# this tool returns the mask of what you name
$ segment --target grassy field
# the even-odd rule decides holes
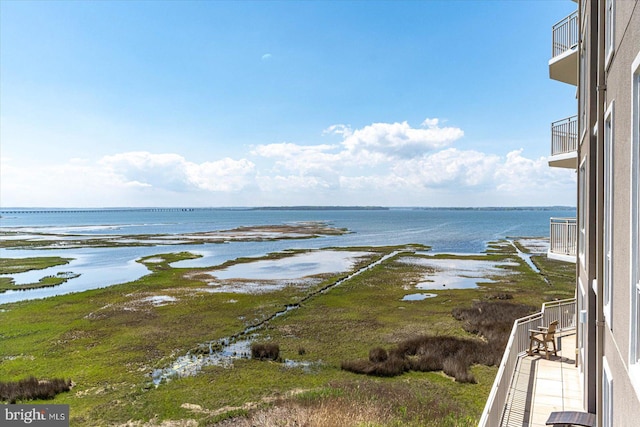
[[[60,265],[64,265],[68,263],[70,259],[58,257],[36,257],[32,258],[22,258],[18,259],[6,258],[0,258],[0,271],[4,274],[12,274],[26,272],[32,270],[39,270]],[[42,278],[36,283],[21,285],[15,285],[14,280],[10,277],[0,277],[0,293],[10,290],[22,289],[21,290],[55,286],[63,283],[73,276],[71,275],[63,274],[58,276],[50,276]]]
[[[416,337],[453,337],[474,342],[483,342],[460,313],[472,313],[477,304],[507,303],[539,307],[543,301],[572,297],[574,285],[571,267],[540,258],[535,261],[549,282],[516,257],[514,247],[497,243],[490,255],[466,258],[514,262],[518,265],[502,266],[512,273],[494,277],[495,281],[470,289],[428,291],[438,295],[421,301],[402,301],[403,296],[416,291],[411,288],[428,270],[422,265],[399,262],[403,256],[420,256],[404,252],[334,287],[330,285],[347,275],[324,276],[306,286],[288,285],[272,292],[259,294],[208,292],[198,273],[207,269],[176,269],[169,266],[172,261],[193,257],[189,253],[167,254],[146,264],[153,272],[135,282],[41,300],[0,305],[0,378],[6,382],[23,380],[31,376],[43,380],[72,380],[72,390],[57,394],[52,403],[70,404],[71,426],[214,425],[227,426],[274,425],[467,426],[476,425],[498,367],[473,362],[469,370],[475,382],[459,382],[440,371],[421,372],[410,368],[395,376],[381,377],[342,370],[343,362],[368,358],[371,350],[378,347],[390,352]],[[237,359],[231,367],[205,366],[198,375],[164,381],[157,388],[150,379],[154,369],[162,368],[203,343],[235,335],[295,303],[300,307],[273,319],[256,331],[256,341],[278,345],[280,361]],[[356,248],[369,252],[356,268],[372,262],[400,248]],[[166,298],[167,304],[153,304],[154,298]]]

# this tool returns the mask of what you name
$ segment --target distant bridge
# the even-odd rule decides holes
[[[22,209],[0,210],[0,215],[11,214],[39,214],[62,213],[88,213],[111,212],[170,212],[185,211],[206,210],[209,208],[120,208],[84,209],[39,209]]]

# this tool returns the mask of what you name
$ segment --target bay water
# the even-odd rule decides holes
[[[212,267],[239,257],[258,257],[268,253],[292,249],[314,249],[331,247],[378,246],[416,243],[430,246],[433,252],[454,253],[480,253],[485,250],[488,242],[509,237],[549,237],[549,217],[575,217],[575,208],[497,208],[463,209],[418,208],[360,209],[329,208],[261,209],[227,208],[185,209],[0,209],[0,231],[15,232],[36,238],[42,233],[54,233],[58,237],[67,235],[93,237],[101,236],[172,235],[231,229],[244,226],[293,224],[301,222],[319,221],[335,227],[349,229],[349,234],[303,239],[251,242],[209,243],[205,244],[99,248],[42,249],[0,249],[0,258],[16,258],[46,256],[58,256],[74,259],[68,265],[13,275],[17,284],[36,282],[42,277],[63,272],[71,272],[81,275],[57,287],[23,291],[8,291],[0,295],[0,304],[87,290],[135,280],[149,273],[146,267],[135,261],[141,257],[165,253],[187,251],[199,254],[200,258],[173,264],[178,267]],[[3,234],[0,239],[11,240],[14,236]]]

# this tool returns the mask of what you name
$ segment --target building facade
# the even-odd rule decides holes
[[[576,354],[583,384],[584,407],[587,412],[594,413],[599,427],[640,425],[640,109],[640,0],[580,0],[574,13],[554,27],[552,58],[549,62],[550,78],[576,86],[577,115],[566,120],[575,122],[575,132],[552,130],[552,138],[572,133],[575,137],[566,137],[569,148],[566,153],[551,153],[550,166],[577,168],[576,268],[577,272],[576,300],[578,312]]]

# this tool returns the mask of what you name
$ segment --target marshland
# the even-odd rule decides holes
[[[534,271],[520,252],[538,251],[534,239],[506,238],[487,241],[478,253],[433,253],[426,243],[375,245],[322,245],[322,238],[312,239],[317,247],[296,247],[289,242],[287,248],[195,267],[206,255],[174,245],[136,259],[147,273],[137,279],[104,287],[0,305],[0,397],[3,401],[70,404],[71,425],[184,426],[302,425],[475,426],[493,381],[512,320],[539,309],[542,302],[573,297],[573,270],[538,253],[530,257],[538,271]],[[339,226],[343,237],[357,235],[357,229]],[[68,261],[53,258],[31,268]],[[0,268],[0,273],[9,274],[11,260]],[[429,295],[422,299],[405,297],[417,294]]]

